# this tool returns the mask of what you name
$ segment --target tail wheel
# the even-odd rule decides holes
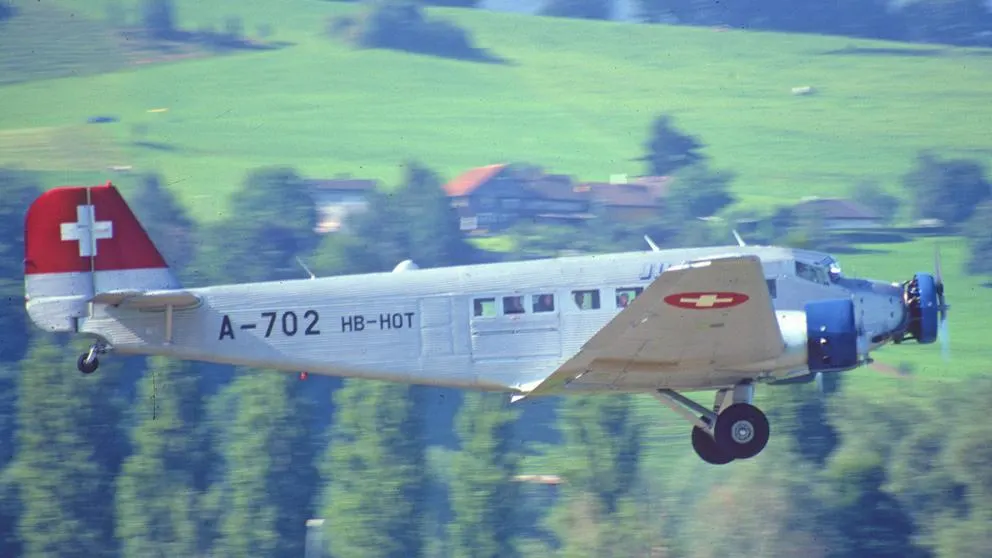
[[[691,437],[693,449],[702,460],[710,464],[717,465],[722,465],[730,463],[735,458],[726,451],[725,451],[718,445],[713,436],[701,428],[697,426],[692,429]]]
[[[757,455],[765,448],[770,436],[770,427],[767,418],[761,410],[747,403],[737,403],[728,407],[719,414],[714,432],[715,442],[723,451],[737,459],[748,459]]]

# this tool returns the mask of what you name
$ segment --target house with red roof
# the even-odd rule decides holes
[[[595,208],[602,208],[608,218],[627,221],[652,217],[657,214],[661,199],[667,190],[667,177],[640,177],[623,184],[601,183],[576,183],[570,175],[548,174],[538,167],[501,163],[470,169],[445,184],[444,188],[459,216],[462,230],[471,233],[495,232],[522,223],[575,224],[595,218]]]
[[[545,174],[540,168],[501,163],[468,170],[445,184],[444,188],[458,214],[462,231],[479,233],[498,231],[522,222],[555,223],[581,222],[592,217],[589,197],[574,188],[571,178],[566,175]]]
[[[852,200],[836,198],[807,197],[791,208],[797,216],[813,217],[821,220],[823,228],[828,230],[878,228],[884,225],[882,218],[874,211]]]

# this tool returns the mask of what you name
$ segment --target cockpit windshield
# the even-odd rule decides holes
[[[832,273],[829,268],[824,265],[798,261],[798,259],[795,263],[796,276],[809,281],[822,284],[829,284],[835,280]]]

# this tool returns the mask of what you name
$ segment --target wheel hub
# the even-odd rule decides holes
[[[749,421],[743,420],[739,420],[734,423],[731,429],[733,440],[739,444],[745,444],[749,442],[753,439],[755,434],[753,425]]]

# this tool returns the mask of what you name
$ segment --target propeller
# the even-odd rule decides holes
[[[944,284],[942,277],[940,253],[939,246],[935,243],[934,263],[935,275],[935,288],[938,301],[939,323],[938,337],[941,343],[942,354],[945,361],[950,360],[949,332],[947,319],[949,306],[946,304]]]
[[[832,394],[837,391],[839,384],[839,378],[836,373],[829,373],[817,372],[815,378],[815,382],[818,390],[821,396],[824,396]]]

